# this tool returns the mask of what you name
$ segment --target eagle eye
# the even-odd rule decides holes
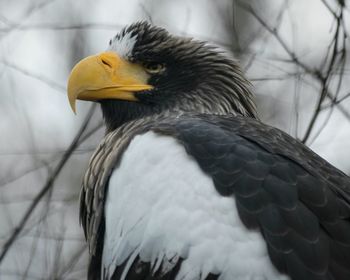
[[[156,63],[149,63],[144,65],[146,71],[151,74],[158,74],[163,73],[165,69],[165,65],[164,64]]]

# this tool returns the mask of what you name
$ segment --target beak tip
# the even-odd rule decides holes
[[[70,106],[74,114],[76,115],[76,103],[75,99],[73,100],[69,99],[71,100],[69,100]]]
[[[75,116],[76,115],[77,115],[75,106],[70,108],[72,109],[73,112]]]

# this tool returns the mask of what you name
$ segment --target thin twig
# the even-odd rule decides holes
[[[278,32],[277,28],[270,27],[266,22],[252,7],[252,6],[241,1],[237,1],[240,7],[251,14],[268,32],[272,34],[289,56],[292,62],[302,68],[305,72],[309,74],[319,82],[321,86],[320,94],[315,109],[307,127],[306,132],[301,140],[304,144],[309,138],[322,109],[322,105],[326,97],[334,101],[339,92],[341,80],[340,80],[335,94],[330,93],[329,82],[332,76],[332,72],[339,57],[338,46],[341,39],[340,29],[343,27],[343,7],[341,7],[339,15],[335,15],[337,26],[331,45],[333,44],[333,51],[327,68],[324,72],[322,69],[314,69],[302,62],[287,44]],[[345,44],[346,32],[344,29],[343,34],[343,48],[341,52],[340,61],[344,61],[345,57]],[[344,115],[344,110],[340,109],[340,110]],[[338,106],[338,104],[333,104]]]
[[[0,182],[0,188],[6,186],[6,185],[22,178],[26,175],[30,173],[40,169],[46,166],[46,165],[47,164],[43,163],[39,165],[28,169],[21,172],[21,173],[6,179],[7,180],[1,181]],[[79,140],[77,147],[81,145],[84,142],[96,132],[102,128],[104,127],[102,122],[100,122],[97,124],[82,136]],[[49,164],[53,163],[59,159],[59,157],[60,153],[58,151],[57,154],[51,158],[48,162]],[[73,154],[80,153],[83,151],[76,149],[73,152]],[[66,151],[62,151],[63,154]],[[1,153],[0,156],[2,155]]]
[[[51,175],[47,180],[45,184],[41,190],[33,200],[31,204],[25,213],[17,226],[14,230],[12,234],[9,238],[5,243],[3,247],[2,251],[0,255],[0,267],[3,260],[16,239],[24,227],[29,218],[38,204],[48,191],[52,188],[57,177],[59,175],[65,164],[71,156],[76,148],[78,144],[80,139],[85,131],[88,125],[95,110],[96,106],[94,103],[89,110],[79,130],[66,152],[62,157],[60,161]]]
[[[10,62],[4,60],[0,60],[0,63],[21,73],[25,75],[40,81],[46,84],[52,88],[60,92],[66,92],[66,87],[59,84],[55,81],[41,75],[32,73],[32,72],[22,68],[23,67],[21,67]]]
[[[268,31],[273,35],[287,53],[290,57],[292,61],[301,66],[305,71],[309,72],[313,72],[314,71],[305,64],[300,61],[296,55],[285,42],[282,38],[278,32],[279,31],[275,28],[270,27],[262,17],[258,15],[258,14],[252,7],[252,6],[241,1],[238,1],[239,6],[254,16],[255,19]]]
[[[14,23],[8,27],[2,28],[0,28],[0,32],[7,32],[12,29],[21,30],[25,31],[26,30],[49,30],[60,31],[71,30],[92,29],[113,30],[118,30],[122,28],[123,26],[118,24],[100,23],[92,23],[72,24],[68,24],[70,25],[55,23],[53,24],[49,23],[41,24],[43,23],[34,24],[22,25]]]
[[[321,0],[321,1],[324,5],[335,18],[337,17],[337,15],[330,6],[327,2],[326,0]]]

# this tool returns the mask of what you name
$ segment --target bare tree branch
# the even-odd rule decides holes
[[[12,30],[13,29],[26,31],[27,30],[47,30],[62,31],[69,30],[92,29],[113,30],[117,30],[122,28],[123,26],[118,24],[102,23],[93,23],[71,24],[65,24],[53,23],[55,24],[48,23],[40,24],[42,23],[36,24],[31,24],[23,25],[15,23],[14,23],[9,26],[4,28],[0,28],[0,32],[8,32]]]
[[[329,83],[332,76],[332,72],[335,68],[336,62],[345,62],[346,54],[346,32],[343,21],[343,10],[344,6],[342,6],[338,15],[330,10],[335,17],[337,25],[336,26],[336,30],[332,41],[329,50],[333,50],[327,67],[324,72],[323,69],[314,69],[302,62],[287,44],[278,32],[277,28],[271,27],[266,22],[252,7],[252,6],[241,1],[237,1],[240,7],[249,13],[271,34],[272,34],[289,56],[292,62],[296,64],[313,77],[320,83],[321,88],[317,103],[304,135],[301,140],[304,144],[309,138],[322,109],[322,105],[326,97],[332,100],[335,100],[339,92],[340,86],[342,79],[342,74],[338,84],[337,89],[335,94],[332,94],[329,88]],[[338,47],[341,40],[344,42],[341,50],[339,53]],[[347,117],[347,115],[341,108],[341,112]],[[332,102],[334,106],[339,104]],[[324,0],[323,3],[327,3]],[[340,68],[344,70],[344,67]]]
[[[35,74],[30,71],[27,70],[22,68],[19,66],[7,61],[1,60],[0,63],[17,71],[25,75],[35,79],[46,84],[52,88],[62,93],[63,91],[65,94],[66,90],[66,87],[59,84],[55,81],[41,75]]]
[[[45,184],[41,190],[33,200],[31,204],[25,213],[17,226],[14,230],[13,233],[5,243],[2,249],[0,256],[0,266],[7,253],[13,244],[19,234],[22,230],[31,215],[38,204],[48,191],[52,188],[57,177],[77,146],[80,139],[88,126],[88,125],[95,110],[96,106],[94,103],[89,110],[79,130],[66,152],[62,157],[60,161],[55,169],[51,175],[47,180]]]

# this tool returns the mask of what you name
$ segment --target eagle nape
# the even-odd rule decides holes
[[[100,102],[106,128],[106,135],[92,156],[82,184],[80,200],[80,218],[89,247],[90,257],[88,279],[173,279],[196,280],[202,279],[239,280],[247,279],[336,280],[350,280],[350,178],[289,135],[259,121],[250,84],[232,58],[206,43],[169,34],[165,29],[143,22],[138,22],[126,27],[111,40],[107,51],[83,59],[73,69],[68,82],[68,98],[74,113],[76,99]]]

